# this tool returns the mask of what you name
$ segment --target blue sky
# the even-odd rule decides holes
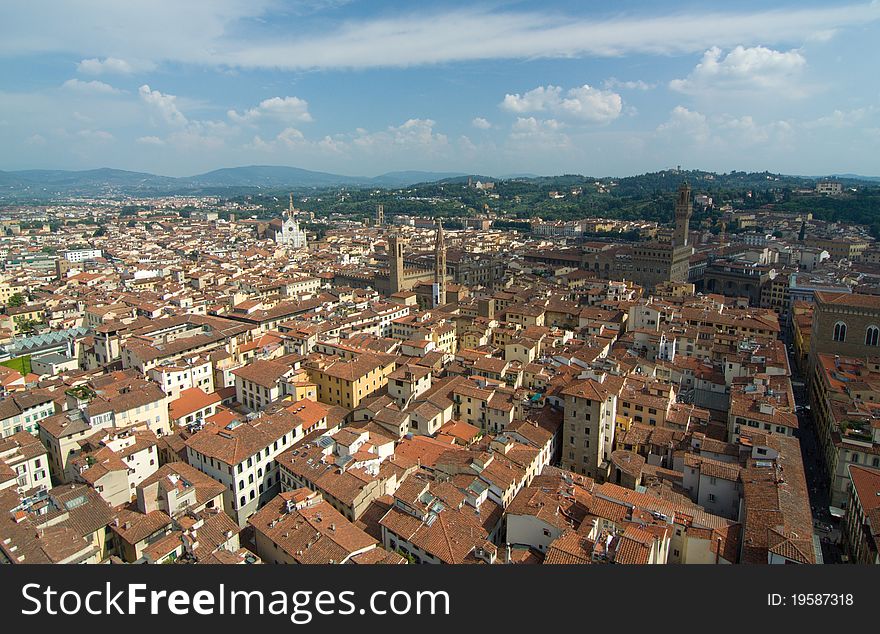
[[[766,170],[813,175],[849,172],[880,176],[880,1],[826,2],[668,2],[543,0],[506,2],[307,0],[3,0],[0,15],[0,169],[113,167],[179,176],[235,165],[274,164],[365,176],[406,169],[456,171],[495,175],[516,173],[626,175],[676,166],[714,170]]]

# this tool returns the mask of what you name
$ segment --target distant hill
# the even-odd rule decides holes
[[[750,173],[733,171],[724,175],[696,170],[688,171],[670,170],[619,178],[602,177],[596,178],[573,174],[550,176],[536,176],[528,174],[509,175],[503,178],[459,172],[395,171],[372,177],[342,175],[286,166],[253,165],[219,169],[190,177],[172,177],[106,168],[81,171],[47,170],[0,171],[0,197],[7,199],[48,199],[73,196],[93,197],[134,195],[151,196],[178,194],[201,195],[240,195],[262,191],[301,188],[356,187],[399,188],[431,183],[448,184],[466,183],[469,177],[477,181],[506,181],[553,189],[585,185],[597,180],[611,184],[618,195],[642,196],[657,192],[674,191],[682,180],[687,180],[698,189],[792,187],[811,186],[820,177],[788,176],[766,172]],[[880,183],[880,177],[866,177],[849,174],[833,176],[847,184]]]
[[[179,179],[179,182],[198,187],[260,187],[279,188],[287,186],[306,187],[313,187],[336,186],[359,183],[368,179],[344,176],[329,173],[313,171],[294,167],[278,166],[245,166],[241,167],[219,169],[200,175]]]
[[[369,183],[381,187],[404,187],[415,184],[442,181],[450,179],[467,178],[466,174],[458,172],[437,172],[415,171],[400,171],[396,172],[391,172],[369,179]]]
[[[540,178],[540,176],[536,174],[530,173],[513,173],[500,176],[499,178],[504,180],[519,179],[531,179]]]
[[[461,177],[463,173],[451,172],[404,171],[391,172],[374,177],[350,176],[308,170],[296,167],[255,165],[220,169],[189,177],[171,177],[106,168],[82,171],[44,170],[0,171],[0,194],[28,197],[76,196],[95,196],[131,194],[149,195],[214,193],[225,188],[248,189],[316,188],[346,186],[371,187],[404,187],[420,183],[433,182],[449,178]]]
[[[841,174],[835,174],[830,177],[831,178],[844,180],[859,181],[880,182],[880,177],[874,176],[864,176],[856,174],[848,173]]]
[[[27,170],[11,172],[0,172],[0,184],[18,184],[44,186],[136,186],[147,184],[151,186],[169,186],[175,183],[178,179],[150,174],[105,168],[82,171],[50,170]]]

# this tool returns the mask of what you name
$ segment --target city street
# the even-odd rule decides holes
[[[798,410],[799,429],[798,433],[814,522],[814,531],[821,543],[824,563],[842,563],[842,551],[840,545],[840,521],[829,513],[830,499],[828,489],[829,479],[821,453],[814,419],[810,409],[806,387],[802,381],[795,379],[792,386]]]

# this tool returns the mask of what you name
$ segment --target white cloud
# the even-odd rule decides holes
[[[37,134],[33,134],[25,139],[25,144],[32,146],[42,146],[46,145],[47,141],[43,135]]]
[[[164,94],[157,90],[152,90],[148,85],[144,84],[139,88],[139,92],[141,99],[159,113],[167,123],[178,126],[187,124],[188,120],[179,109],[176,102],[177,98],[175,95]]]
[[[106,83],[96,80],[88,81],[84,81],[74,78],[66,81],[62,84],[62,88],[73,91],[82,93],[105,94],[118,94],[123,92]]]
[[[77,64],[77,69],[80,73],[93,75],[114,74],[121,74],[125,75],[133,73],[135,69],[130,63],[122,59],[109,57],[102,59],[94,58],[84,59]]]
[[[259,135],[255,135],[250,142],[243,145],[244,149],[263,151],[271,151],[274,147],[273,143],[268,142],[263,139]]]
[[[596,123],[607,123],[620,116],[622,109],[622,100],[619,94],[609,91],[593,88],[586,84],[580,87],[569,90],[566,98],[561,101],[561,110],[568,113],[573,117]]]
[[[793,127],[788,121],[775,121],[762,124],[755,121],[753,117],[748,115],[744,117],[723,119],[718,125],[719,133],[724,135],[725,139],[728,143],[746,147],[771,143],[780,144],[788,142],[791,138],[793,131]]]
[[[742,43],[779,42],[825,37],[838,28],[863,24],[880,18],[880,4],[856,4],[851,6],[759,11],[698,12],[641,18],[631,17],[604,19],[565,16],[552,12],[535,13],[471,9],[425,15],[421,14],[353,21],[336,30],[290,41],[260,42],[251,46],[226,49],[220,56],[227,64],[244,67],[279,67],[288,69],[394,67],[486,59],[529,59],[539,57],[616,56],[635,53],[664,54],[693,53],[714,44],[727,47]]]
[[[518,94],[506,94],[500,106],[506,110],[517,113],[524,113],[540,111],[547,109],[548,102],[554,104],[558,105],[562,88],[550,85],[546,87],[541,86],[530,91],[522,95]]]
[[[719,91],[745,91],[749,92],[770,90],[775,93],[792,96],[803,94],[803,90],[799,90],[799,76],[806,66],[806,59],[798,50],[792,50],[785,52],[759,46],[749,48],[738,46],[725,55],[719,47],[713,47],[706,51],[701,60],[687,78],[672,80],[669,85],[671,90],[691,94]]]
[[[109,132],[102,130],[84,129],[76,132],[76,135],[80,138],[92,142],[97,142],[106,143],[114,140],[114,136]]]
[[[478,129],[485,130],[489,129],[493,126],[488,120],[482,117],[476,117],[471,121],[472,126]]]
[[[789,144],[794,138],[795,126],[788,121],[780,120],[760,122],[750,115],[735,117],[728,115],[708,116],[700,112],[691,110],[682,106],[677,106],[670,114],[668,120],[657,127],[656,134],[671,148],[680,148],[688,146],[701,146],[706,149],[721,151],[732,148],[748,148],[756,146],[777,147]]]
[[[847,5],[791,7],[762,10],[746,9],[668,11],[662,15],[605,17],[566,14],[559,11],[521,11],[487,8],[450,9],[368,17],[296,33],[296,37],[276,34],[269,25],[278,0],[193,0],[184,4],[176,0],[93,0],[87,4],[50,0],[22,5],[4,13],[4,37],[0,42],[0,56],[63,52],[93,55],[100,63],[109,59],[168,62],[225,67],[294,69],[396,67],[471,60],[693,53],[712,47],[769,45],[827,38],[844,28],[859,28],[880,18],[880,3],[856,2]]]
[[[538,119],[534,117],[518,117],[516,121],[512,126],[509,140],[516,145],[526,145],[536,147],[547,147],[566,148],[572,146],[571,138],[564,132],[565,124],[555,119]]]
[[[144,136],[136,139],[136,142],[139,144],[146,145],[161,146],[166,143],[160,138],[156,136]]]
[[[430,119],[411,118],[399,126],[390,126],[384,131],[369,133],[362,131],[355,138],[353,142],[356,146],[363,148],[373,148],[385,151],[395,148],[412,148],[416,147],[428,151],[448,145],[447,135],[434,132],[435,121]]]
[[[642,80],[633,80],[623,81],[613,77],[604,81],[603,84],[606,89],[619,90],[633,90],[646,91],[654,89],[656,87],[656,83],[648,83]]]
[[[287,127],[274,137],[255,136],[244,145],[244,149],[262,152],[277,153],[294,150],[298,159],[326,157],[330,156],[348,159],[355,155],[362,160],[368,160],[380,156],[395,160],[414,161],[428,157],[445,157],[452,146],[447,136],[435,130],[436,122],[430,119],[412,118],[397,126],[389,126],[382,130],[374,131],[358,128],[352,133],[327,135],[318,140],[310,140],[296,127]]]
[[[189,125],[182,129],[174,131],[166,140],[167,143],[181,150],[188,151],[215,151],[225,147],[225,139],[222,134],[211,130],[213,126],[195,125]]]
[[[622,100],[619,94],[609,91],[599,89],[586,85],[570,89],[563,95],[563,88],[550,85],[536,88],[523,94],[507,94],[501,104],[503,109],[520,114],[540,112],[547,112],[560,117],[592,123],[607,123],[619,117],[622,111]]]
[[[172,127],[172,132],[165,137],[145,136],[138,139],[140,144],[169,145],[184,151],[215,151],[225,146],[229,140],[240,132],[239,126],[230,126],[226,121],[219,121],[192,119],[187,118],[179,108],[177,96],[154,90],[145,84],[140,87],[139,94],[141,99],[168,124]]]
[[[238,123],[252,124],[265,119],[270,119],[280,121],[284,123],[309,122],[314,121],[308,110],[308,101],[294,96],[275,97],[264,100],[257,106],[246,111],[241,114],[234,110],[229,110],[227,114],[230,119]]]
[[[350,134],[327,135],[318,140],[310,140],[297,128],[287,127],[274,137],[266,138],[257,134],[243,147],[247,149],[273,153],[296,149],[299,156],[325,156],[332,155],[350,158],[353,154],[363,158],[379,156],[390,157],[394,159],[421,158],[428,156],[444,156],[453,146],[446,135],[436,131],[436,122],[430,119],[412,118],[397,126],[392,125],[382,130],[374,131],[358,128]]]
[[[466,135],[461,135],[458,140],[458,144],[461,149],[466,153],[471,154],[475,153],[478,149],[477,145]]]
[[[295,128],[289,127],[283,130],[275,137],[268,141],[257,135],[243,147],[250,149],[267,152],[274,152],[278,150],[292,149],[314,151],[324,154],[346,155],[349,146],[340,134],[334,137],[328,135],[317,141],[311,141],[306,138],[301,131]]]
[[[346,142],[340,138],[335,138],[327,135],[317,143],[318,148],[327,152],[337,154],[345,154],[348,150],[348,146]]]
[[[863,123],[872,116],[877,114],[880,110],[877,106],[870,106],[848,110],[835,109],[832,113],[804,123],[804,127],[809,128],[848,128]]]
[[[534,117],[523,118],[519,117],[511,128],[516,132],[520,132],[526,134],[531,134],[542,130],[551,131],[556,131],[561,129],[565,126],[555,119],[539,120]]]
[[[301,131],[292,127],[288,127],[278,134],[277,140],[289,147],[301,144],[305,142],[305,138]]]
[[[710,138],[710,129],[707,117],[703,114],[679,105],[673,109],[668,120],[658,126],[657,131],[659,135],[674,137],[689,142],[703,143]]]

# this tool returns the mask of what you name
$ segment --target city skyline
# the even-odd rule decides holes
[[[860,70],[875,65],[879,2],[739,4],[736,8],[678,3],[660,10],[636,1],[614,4],[503,2],[472,6],[457,2],[427,3],[418,13],[400,2],[223,2],[201,3],[94,3],[74,8],[62,3],[50,10],[17,4],[6,9],[0,55],[7,71],[0,82],[0,141],[5,146],[0,169],[85,169],[110,167],[179,177],[236,165],[286,165],[341,174],[370,176],[407,169],[500,175],[525,172],[624,176],[680,165],[722,172],[737,169],[797,174],[880,173],[875,148],[880,137],[880,94]]]

